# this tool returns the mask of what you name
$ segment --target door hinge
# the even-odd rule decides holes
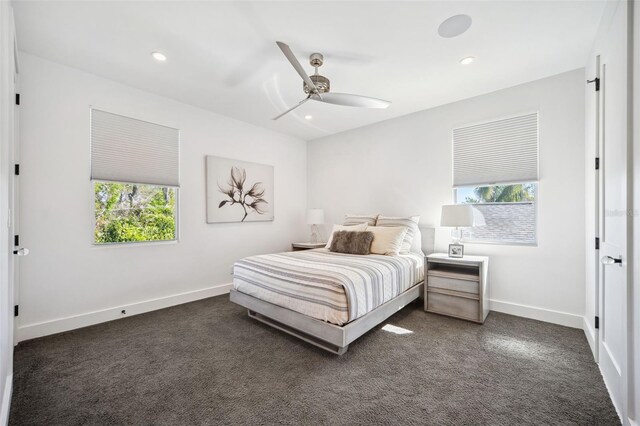
[[[595,170],[599,170],[600,166],[600,161],[599,157],[596,157],[595,160]]]
[[[19,106],[20,104],[20,95],[21,94],[17,93],[15,95],[15,104]]]
[[[595,316],[595,329],[599,329],[599,316]]]
[[[14,305],[14,317],[17,317],[19,314],[19,305]]]
[[[596,237],[595,240],[595,249],[598,250],[600,249],[600,244],[599,237]]]
[[[587,82],[588,84],[593,83],[595,83],[595,90],[596,92],[600,90],[600,78],[597,77],[591,80],[587,80]]]
[[[20,175],[20,166],[19,164],[15,164],[14,167],[14,174],[16,175]]]
[[[14,246],[19,246],[19,235],[14,235]]]

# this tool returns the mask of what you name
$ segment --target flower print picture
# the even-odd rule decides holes
[[[213,156],[206,156],[207,211],[207,223],[235,222],[268,221],[273,221],[273,188],[274,170],[273,166],[242,161]]]

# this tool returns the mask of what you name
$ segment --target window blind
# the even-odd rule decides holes
[[[95,109],[91,109],[91,180],[97,180],[179,187],[179,130]]]
[[[538,113],[537,112],[459,128],[453,130],[453,187],[506,183],[529,182],[538,180]]]

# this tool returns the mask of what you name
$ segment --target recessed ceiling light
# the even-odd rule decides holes
[[[154,59],[160,62],[165,62],[167,59],[166,55],[163,54],[163,53],[156,51],[155,51],[151,53],[151,54]]]
[[[306,120],[310,120],[314,117],[311,115],[305,115],[304,119],[305,118]]]
[[[472,20],[470,16],[462,14],[450,17],[441,23],[438,29],[438,33],[441,37],[448,38],[452,38],[460,35],[467,31],[470,27],[472,23]]]
[[[467,65],[473,63],[475,59],[475,57],[471,56],[467,57],[466,57],[460,60],[460,64],[465,65]]]

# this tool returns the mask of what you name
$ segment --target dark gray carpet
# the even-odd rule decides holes
[[[76,424],[351,424],[517,425],[532,424],[618,424],[618,419],[582,331],[492,312],[483,326],[423,312],[417,304],[409,306],[385,322],[414,332],[400,336],[377,328],[354,343],[343,357],[336,357],[248,318],[244,309],[230,303],[227,295],[213,298],[20,344],[16,349],[14,389],[10,423],[47,425]]]

